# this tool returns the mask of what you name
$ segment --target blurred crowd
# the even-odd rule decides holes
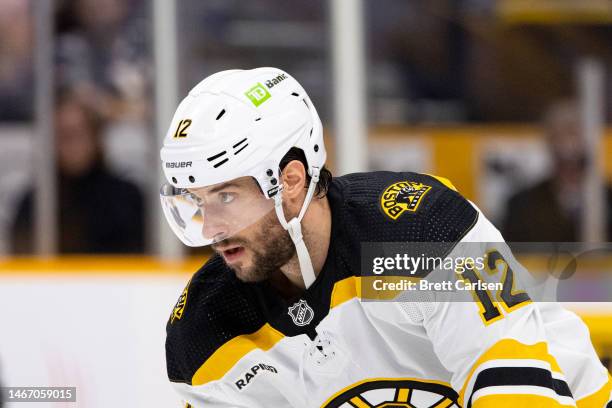
[[[585,136],[582,130],[580,107],[575,100],[561,100],[550,106],[545,112],[542,118],[542,132],[552,164],[550,171],[544,178],[512,195],[506,206],[505,217],[501,227],[504,238],[510,242],[579,242],[583,240],[581,232],[582,224],[585,220],[585,180],[590,159]],[[604,231],[604,240],[609,241],[612,237],[612,189],[607,185],[602,187],[604,191],[604,211],[607,219]]]
[[[33,114],[33,56],[32,50],[33,46],[33,23],[28,1],[12,0],[3,0],[0,12],[0,121],[9,122],[29,120]]]
[[[105,166],[104,155],[101,142],[102,122],[98,113],[73,93],[58,95],[54,119],[55,131],[55,149],[57,164],[57,193],[59,233],[58,242],[58,250],[62,253],[135,253],[144,251],[144,207],[142,194],[135,185],[112,174]],[[16,254],[32,253],[34,249],[33,229],[34,211],[34,190],[30,189],[18,204],[17,213],[11,230],[12,244],[12,252]]]
[[[147,2],[136,0],[64,0],[59,3],[56,16],[56,79],[58,88],[68,88],[86,104],[107,120],[141,119],[148,115],[148,101],[151,94],[151,60],[149,24]]]
[[[609,26],[514,26],[496,20],[494,2],[477,0],[387,1],[382,8],[378,2],[365,0],[369,119],[372,125],[517,121],[533,122],[542,117],[542,132],[553,166],[544,179],[512,195],[498,224],[508,241],[580,241],[582,205],[581,193],[587,160],[576,102],[559,99],[572,96],[576,56],[594,52],[607,62],[612,54],[606,45],[612,36]],[[56,90],[54,120],[58,189],[59,250],[65,253],[141,252],[145,250],[144,215],[148,204],[141,193],[150,186],[150,157],[156,157],[157,137],[153,131],[152,0],[55,0],[54,7],[53,69]],[[177,1],[179,61],[181,94],[214,71],[237,67],[278,66],[297,77],[310,94],[327,126],[331,123],[331,99],[329,11],[325,0],[297,1],[281,8],[276,0],[239,1],[235,0]],[[0,123],[31,123],[34,119],[34,0],[3,0],[0,9]],[[25,187],[18,198],[9,224],[10,250],[20,254],[33,251],[33,193],[32,185]],[[612,195],[606,187],[606,211],[611,212]],[[612,81],[607,81],[606,94],[612,94]],[[612,238],[612,222],[605,232]]]
[[[57,0],[55,4],[54,56],[55,62],[55,80],[58,88],[69,89],[106,119],[111,120],[130,118],[142,118],[148,114],[147,99],[151,92],[151,68],[148,2],[139,0]],[[14,0],[3,0],[0,17],[0,122],[14,122],[31,120],[33,116],[34,62],[34,5],[32,1]]]
[[[133,163],[150,153],[142,151],[121,165],[121,154],[108,158],[108,150],[122,150],[124,156],[136,147],[156,140],[151,135],[152,65],[150,35],[150,2],[138,0],[59,0],[54,3],[53,67],[54,71],[54,125],[57,183],[58,250],[62,253],[128,253],[145,251],[144,228],[145,208],[142,191],[147,180],[137,174]],[[32,123],[34,119],[34,24],[34,1],[3,0],[0,15],[0,123]],[[13,221],[9,223],[9,251],[16,253],[31,253],[34,249],[33,233],[35,220],[34,201],[35,191],[30,182],[17,197]]]

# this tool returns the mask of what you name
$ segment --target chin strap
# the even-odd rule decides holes
[[[282,190],[274,197],[275,203],[275,210],[279,221],[285,230],[287,230],[296,248],[297,255],[302,276],[306,289],[310,287],[316,278],[309,253],[303,239],[301,227],[301,221],[314,195],[320,172],[318,168],[313,168],[310,182],[306,196],[298,216],[293,218],[287,222],[284,213],[282,205]]]

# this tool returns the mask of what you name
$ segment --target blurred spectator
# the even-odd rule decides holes
[[[367,4],[376,18],[372,18],[372,57],[376,58],[379,64],[388,61],[396,67],[401,79],[397,86],[389,89],[391,97],[394,93],[405,100],[404,114],[396,118],[396,122],[452,122],[464,119],[465,111],[464,101],[460,99],[464,92],[465,55],[467,38],[460,22],[459,3],[451,0],[432,0],[424,2],[416,2],[396,1],[394,6],[379,7],[374,1]]]
[[[584,178],[589,159],[584,136],[581,132],[580,115],[579,107],[575,101],[563,101],[555,104],[548,110],[544,118],[544,129],[547,143],[552,161],[552,172],[548,177],[532,186],[520,191],[511,197],[507,205],[506,217],[502,228],[504,237],[507,241],[522,242],[581,242],[581,228]],[[605,196],[607,213],[612,215],[612,190],[606,186]],[[609,216],[606,232],[608,239],[612,236],[612,221]]]
[[[28,1],[16,0],[3,0],[0,10],[0,121],[20,122],[30,120],[33,113],[33,95],[32,44],[32,26]]]
[[[114,120],[143,119],[146,113],[148,87],[151,64],[148,27],[148,19],[143,14],[142,1],[108,0],[64,0],[58,10],[57,17],[57,77],[60,87],[70,87],[82,96],[82,100],[90,105],[106,118]]]
[[[72,94],[67,94],[59,98],[55,114],[55,132],[58,178],[58,197],[59,253],[126,253],[143,251],[143,234],[144,220],[143,199],[139,191],[135,186],[112,175],[105,169],[100,137],[103,124],[97,115]],[[33,190],[25,195],[19,206],[12,232],[13,242],[14,253],[27,253],[33,251]]]

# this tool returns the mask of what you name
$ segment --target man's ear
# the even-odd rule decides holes
[[[298,160],[291,160],[282,171],[283,197],[291,201],[298,199],[303,195],[306,183],[306,171],[303,164]]]

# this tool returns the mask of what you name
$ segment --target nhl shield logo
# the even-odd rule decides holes
[[[307,304],[305,300],[301,300],[292,306],[288,308],[288,313],[291,317],[294,323],[298,326],[304,326],[309,324],[312,320],[314,316],[314,312],[312,308]]]

